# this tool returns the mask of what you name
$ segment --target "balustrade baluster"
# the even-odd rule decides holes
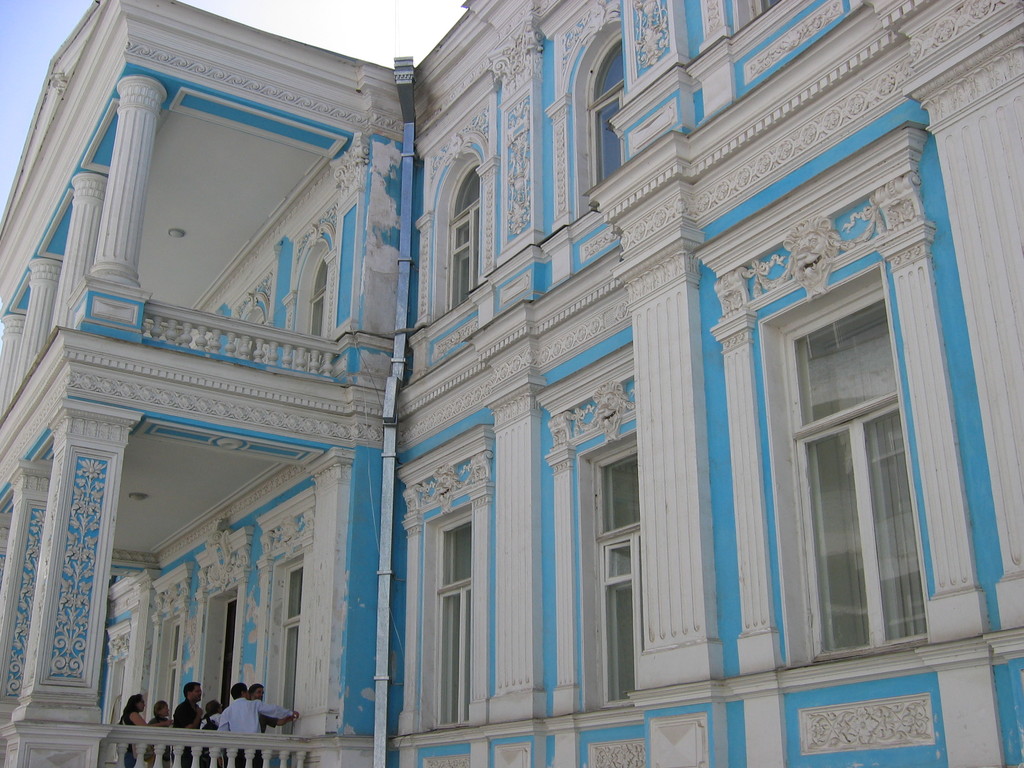
[[[192,348],[200,352],[207,352],[208,344],[207,334],[208,332],[206,325],[198,325],[193,341]]]
[[[255,340],[255,348],[252,360],[257,363],[264,363],[266,355],[265,342],[262,338],[257,337]]]
[[[154,321],[152,317],[144,317],[143,326],[143,334],[142,334],[144,338],[151,338],[154,337],[152,333],[154,325]]]
[[[297,368],[294,361],[295,349],[291,344],[285,344],[282,348],[280,363],[281,367],[294,370]]]
[[[172,768],[182,768],[181,763],[182,753],[183,749],[182,745],[172,745]]]
[[[237,357],[237,343],[236,345],[237,338],[235,332],[227,331],[227,340],[223,350],[223,352],[226,356],[233,357]]]
[[[247,335],[242,335],[237,350],[237,356],[241,359],[248,360],[252,360],[252,345],[251,338]]]
[[[294,757],[294,763],[290,768],[304,768],[305,764],[306,754],[306,750],[300,748],[300,749],[292,753]]]
[[[192,339],[192,324],[187,322],[182,324],[180,333],[174,341],[175,344],[182,347],[190,347]]]

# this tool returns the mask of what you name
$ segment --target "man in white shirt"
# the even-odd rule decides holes
[[[278,724],[283,724],[298,718],[300,713],[254,699],[249,699],[246,683],[239,682],[231,687],[232,703],[221,714],[218,727],[218,731],[228,731],[238,733],[260,733],[260,716],[278,720]],[[258,752],[252,767],[257,768],[262,765],[262,757]],[[244,765],[244,754],[240,751],[235,765]]]

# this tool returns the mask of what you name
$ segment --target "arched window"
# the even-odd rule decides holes
[[[454,307],[462,303],[476,286],[479,269],[479,218],[480,186],[479,177],[474,166],[466,175],[455,195],[449,227],[450,241],[449,281],[450,289],[450,306]]]
[[[596,69],[596,73],[591,94],[592,98],[589,110],[592,122],[592,132],[591,145],[593,150],[595,181],[599,182],[619,168],[622,162],[622,143],[611,125],[611,119],[620,110],[623,85],[623,56],[621,42],[609,51]]]
[[[310,303],[310,333],[314,335],[323,335],[328,270],[326,262],[322,261],[318,267],[314,279]]]

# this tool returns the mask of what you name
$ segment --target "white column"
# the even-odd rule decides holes
[[[159,82],[149,77],[132,75],[121,79],[117,87],[119,96],[118,121],[101,219],[98,245],[91,274],[118,283],[138,287],[138,264],[148,180],[159,113],[167,92]]]
[[[421,611],[421,601],[429,598],[421,593],[423,586],[421,578],[423,535],[422,513],[415,505],[416,494],[407,491],[405,495],[407,510],[403,523],[407,536],[406,559],[406,602],[404,646],[403,707],[399,720],[399,734],[416,732],[422,729],[421,690],[422,648],[424,639]]]
[[[43,528],[37,580],[21,696],[12,720],[47,720],[95,724],[100,718],[98,702],[110,566],[123,455],[130,429],[136,424],[140,414],[102,406],[68,402],[52,421],[54,455],[47,512]],[[8,760],[13,750],[8,740]]]
[[[488,716],[489,678],[488,674],[489,620],[488,608],[490,600],[489,580],[491,513],[494,502],[494,483],[486,482],[471,490],[472,572],[471,634],[470,647],[472,655],[470,678],[469,722],[474,725],[486,722]]]
[[[1018,407],[1024,387],[1024,216],[1024,155],[1021,138],[1024,128],[1024,48],[1019,33],[1022,18],[1017,3],[986,7],[983,13],[1006,16],[1005,25],[1018,27],[1018,33],[1000,38],[962,62],[954,55],[943,56],[945,46],[962,55],[962,38],[975,34],[969,21],[960,35],[950,38],[943,19],[928,20],[922,29],[912,31],[911,39],[920,42],[921,60],[916,64],[924,85],[914,91],[933,119],[928,128],[936,137],[966,313],[999,536],[1003,576],[997,587],[1002,628],[1024,625],[1024,462],[1020,448],[1024,443],[1024,408]]]
[[[71,213],[59,286],[55,305],[54,322],[59,325],[70,325],[72,321],[69,304],[93,263],[97,245],[104,195],[106,187],[106,177],[96,173],[79,173],[72,178],[73,195]]]
[[[43,347],[52,327],[54,302],[60,271],[60,263],[54,260],[38,258],[29,262],[30,275],[29,282],[30,293],[19,357],[18,368],[24,376]]]
[[[757,318],[753,312],[738,307],[712,330],[723,346],[724,366],[729,423],[729,434],[742,626],[738,642],[740,670],[745,674],[776,669],[781,660],[778,631],[773,613],[771,576],[768,562],[767,517],[762,469],[761,436],[754,365],[753,332]],[[720,296],[730,283],[728,276],[715,284]]]
[[[556,445],[546,458],[554,473],[554,520],[556,615],[556,651],[557,667],[553,714],[558,715],[576,711],[578,702],[578,687],[576,663],[576,610],[574,579],[574,548],[577,542],[573,524],[573,497],[575,448],[566,442],[563,431],[551,430],[555,433]]]
[[[2,345],[0,345],[0,413],[6,408],[21,382],[25,372],[19,369],[20,351],[23,338],[23,332],[25,321],[25,316],[20,314],[5,314],[3,318],[3,328]]]
[[[881,248],[891,270],[902,340],[916,441],[917,459],[929,539],[934,588],[928,602],[928,625],[930,639],[939,642],[980,635],[988,628],[984,597],[976,577],[971,530],[961,469],[954,416],[932,268],[930,246],[933,228],[920,217]],[[919,183],[916,174],[909,174],[876,193],[871,200],[881,207],[892,231],[896,211],[906,211],[911,204],[918,210],[916,188]]]
[[[0,671],[0,706],[7,705],[3,710],[9,714],[21,691],[27,645],[36,585],[36,578],[51,468],[50,463],[21,461],[11,481],[14,497],[12,520],[8,536],[7,551],[0,593]]]
[[[680,240],[647,260],[627,252],[617,274],[626,284],[630,300],[634,338],[641,519],[643,651],[639,658],[637,679],[638,689],[708,679],[720,674],[722,649],[717,639],[711,518],[698,288],[699,266]]]
[[[306,735],[336,733],[342,716],[340,708],[343,699],[341,659],[345,616],[349,565],[346,542],[350,533],[352,512],[350,503],[352,460],[351,452],[333,448],[312,470],[316,485],[313,547],[305,558],[301,632],[299,652],[304,661],[298,668],[296,687],[296,709],[303,714],[295,726],[296,732]]]
[[[543,694],[541,690],[539,621],[540,613],[540,533],[539,526],[540,492],[539,473],[535,463],[540,454],[540,416],[532,385],[525,385],[491,405],[495,423],[495,479],[496,483],[494,592],[495,596],[495,696],[491,702],[491,721],[529,718],[543,713]]]

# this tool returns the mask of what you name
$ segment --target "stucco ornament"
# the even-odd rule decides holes
[[[665,0],[633,0],[634,32],[637,68],[640,75],[663,57],[669,50],[669,20]]]
[[[200,585],[202,590],[211,593],[223,591],[240,580],[247,574],[249,566],[249,554],[246,547],[233,551],[231,544],[231,530],[215,530],[207,540],[206,547],[213,556],[213,562],[201,570]]]
[[[794,279],[807,290],[809,295],[818,295],[826,290],[826,283],[834,262],[839,253],[841,238],[829,219],[822,217],[802,221],[794,227],[783,241],[784,247],[790,251],[789,269]]]

